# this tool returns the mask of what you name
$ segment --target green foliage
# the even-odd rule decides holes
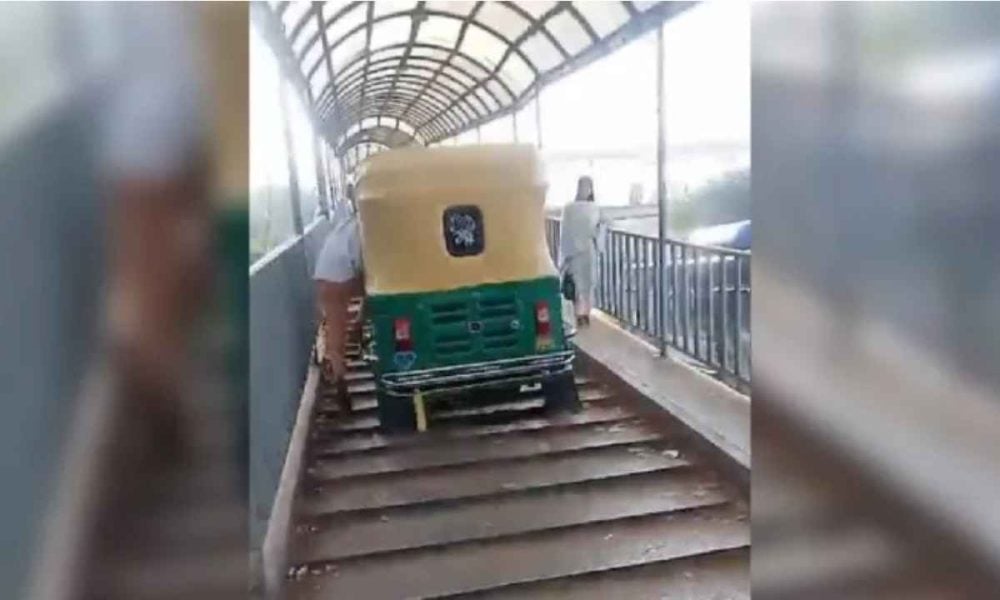
[[[749,168],[726,173],[691,191],[672,195],[669,210],[670,233],[674,237],[686,237],[693,229],[751,219],[750,173]]]

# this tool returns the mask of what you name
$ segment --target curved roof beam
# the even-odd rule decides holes
[[[324,59],[342,43],[364,29],[366,33],[366,42],[363,57],[365,61],[363,80],[367,80],[367,73],[373,51],[371,47],[372,27],[377,23],[394,18],[407,17],[414,18],[415,10],[395,12],[373,17],[373,4],[369,4],[366,20],[345,33],[342,37],[330,44],[328,50],[324,46],[324,53],[308,71],[307,79],[311,79],[316,70],[323,64]],[[540,73],[532,61],[522,50],[519,43],[515,44],[490,26],[474,19],[472,15],[465,17],[442,11],[421,9],[421,14],[460,21],[465,25],[474,25],[492,35],[506,47],[504,58],[512,53],[517,54],[525,63],[537,78]],[[499,69],[493,69],[491,74],[479,80],[476,88],[487,90],[500,107],[516,102],[516,96],[498,76]],[[305,55],[316,41],[325,35],[330,26],[336,17],[326,22],[324,29],[318,30],[298,54],[297,58],[300,64]],[[509,102],[500,102],[485,84],[491,79],[496,80],[510,97]],[[413,49],[414,44],[407,42],[398,45],[404,48],[404,56]],[[470,89],[462,96],[461,102],[474,93]],[[477,60],[475,64],[485,70],[485,66]],[[334,105],[339,104],[335,96],[333,100]],[[453,105],[443,112],[454,110]],[[413,32],[411,27],[411,38]],[[343,14],[342,10],[338,15]],[[325,89],[320,92],[325,93]]]
[[[464,88],[473,85],[477,79],[466,71],[455,66],[451,66],[451,71],[441,74],[456,85]],[[445,64],[443,60],[432,56],[414,55],[409,58],[409,62],[434,72],[440,65]],[[350,73],[345,74],[335,82],[338,88],[360,78],[361,69],[356,69]],[[370,66],[374,68],[389,64],[398,65],[401,60],[396,56],[390,56],[373,60]],[[456,73],[467,79],[463,80],[456,77]],[[424,66],[430,64],[434,68]]]
[[[383,117],[398,118],[397,113],[381,113],[377,112],[376,108],[370,105],[361,106],[359,105],[348,110],[345,115],[354,119],[372,117]],[[435,106],[427,106],[425,102],[421,99],[421,103],[415,107],[414,114],[427,116],[426,115],[434,114]],[[404,104],[409,101],[414,97],[412,94],[401,94],[397,91],[394,95],[393,99],[400,103]],[[459,126],[464,126],[462,122],[454,120],[447,124],[448,127]],[[387,101],[387,109],[391,108]]]
[[[375,112],[375,108],[371,107],[367,107],[361,112],[352,115],[356,122],[371,118],[386,117]],[[388,101],[387,102],[387,110],[393,110],[398,111],[401,107],[405,105],[405,101],[397,99],[393,99]],[[432,131],[436,135],[445,135],[449,130],[442,125]]]
[[[571,2],[566,4],[568,5],[566,9],[569,13],[585,31],[590,39],[590,44],[592,45],[598,42],[600,38],[596,31],[586,18],[585,18]]]
[[[341,140],[336,151],[337,155],[341,155],[355,146],[365,143],[379,143],[391,148],[409,144],[416,141],[412,135],[400,129],[383,125],[378,125],[374,127],[364,128]]]
[[[438,109],[449,106],[450,100],[446,97],[442,97],[436,94],[425,93],[424,99],[428,108]],[[383,77],[373,85],[369,84],[368,89],[369,93],[381,93],[392,90],[391,81],[390,77]],[[358,101],[360,97],[360,90],[355,90],[353,93],[352,101],[344,102],[346,106],[356,109],[362,106],[368,106]],[[413,84],[400,82],[399,90],[404,92],[407,97],[414,95],[417,88]],[[468,116],[462,121],[467,121],[472,120],[472,116]],[[386,112],[386,116],[395,118],[395,115],[390,115]]]
[[[365,136],[352,141],[349,145],[345,145],[343,149],[342,154],[348,155],[356,147],[368,144],[383,146],[389,149],[404,147],[408,144],[396,144],[392,142],[388,142],[380,138],[372,136]]]
[[[434,106],[430,106],[424,101],[419,104],[421,119],[429,116],[435,112]],[[365,110],[366,113],[370,113],[370,116],[382,117],[388,119],[401,119],[400,113],[395,112],[389,113],[378,113],[374,111]],[[373,108],[369,105],[364,107],[356,105],[345,109],[342,116],[353,115],[360,113],[364,109]],[[334,132],[338,137],[350,129],[348,128],[341,132]],[[412,94],[408,93],[404,95],[408,100],[412,98]],[[355,121],[347,121],[353,123]]]
[[[437,110],[451,106],[453,100],[446,96],[441,96],[437,91],[433,92],[429,89],[424,91],[423,98],[432,109]],[[377,92],[393,91],[392,78],[384,77],[376,81],[370,80],[366,87],[369,94],[373,94]],[[364,90],[356,88],[342,98],[342,106],[354,108],[365,105],[360,100],[360,95]],[[419,87],[408,83],[398,82],[400,90],[411,92],[415,96]],[[469,122],[474,121],[475,117],[463,112],[464,119],[459,122]]]
[[[484,3],[479,0],[474,6],[468,17],[462,21],[455,43],[448,51],[448,55],[431,80],[427,85],[431,85],[436,79],[439,73],[447,66],[453,66],[453,60],[455,55],[459,53],[472,20],[476,18]],[[488,74],[489,70],[484,68],[485,65],[476,64],[485,70],[483,71]],[[408,115],[408,111],[404,111],[404,117]],[[506,88],[507,93],[511,93],[510,89]],[[499,99],[493,98],[500,105]],[[473,79],[478,82],[478,77]]]
[[[358,1],[347,3],[338,10],[331,18],[331,22],[335,21],[357,8],[366,4],[366,2]],[[287,36],[291,45],[297,40],[308,20],[304,15],[299,21],[295,23]],[[306,14],[314,13],[322,16],[322,12],[319,7],[324,4],[321,2],[310,2],[310,6]],[[318,31],[323,29],[324,22],[321,19],[318,23]]]
[[[333,87],[329,81],[316,96],[319,100],[320,116],[326,120],[331,105],[339,104],[338,99],[330,93]],[[502,102],[489,87],[481,87],[499,107],[509,103]],[[494,78],[503,90],[509,94],[512,102],[517,97],[502,79]],[[489,72],[479,60],[463,53],[458,53],[485,72]],[[477,81],[479,86],[489,79],[489,75],[484,79],[473,77],[463,70],[454,67],[465,75]],[[418,48],[437,48],[443,50],[448,48],[431,44],[414,44]],[[457,102],[467,102],[470,96],[476,96],[465,91]],[[483,101],[477,97],[477,101],[481,104],[484,110],[490,111]],[[352,62],[362,61],[363,56],[358,56]],[[463,83],[463,87],[467,90],[472,88]],[[393,46],[402,47],[406,44],[394,44]],[[422,59],[433,60],[429,57],[421,57]],[[370,56],[371,52],[366,52],[365,56]],[[351,75],[356,77],[356,73]],[[391,47],[387,46],[383,49]]]
[[[350,114],[353,119],[358,120],[369,118],[387,118],[387,113],[378,113],[374,107],[370,106],[360,107],[351,110]],[[398,105],[410,99],[410,96],[406,96],[400,97],[397,92],[395,99],[391,103],[387,101],[387,111]],[[431,111],[421,105],[416,111],[427,114]]]
[[[430,74],[436,71],[440,61],[424,57],[411,56],[409,69]],[[443,81],[440,85],[456,92],[460,96],[462,91],[472,86],[466,82],[459,79],[449,72],[445,72],[441,74]],[[373,73],[396,69],[399,62],[394,59],[382,59],[381,61],[372,61]],[[489,109],[479,96],[475,96],[476,105],[470,102],[466,105],[478,112],[489,112]],[[355,73],[345,79],[345,86],[349,87],[361,79]],[[338,89],[342,86],[338,84]]]
[[[512,41],[489,25],[477,20],[470,16],[464,17],[449,12],[423,9],[423,15],[455,20],[477,26],[497,39],[520,57],[528,66],[537,77],[539,73],[538,69],[530,59],[518,46],[514,46]],[[364,29],[370,30],[375,25],[386,20],[408,16],[412,18],[413,10],[388,13],[367,19],[347,32],[340,38],[332,42],[330,50],[332,52],[342,43]],[[323,31],[328,31],[334,20],[330,19],[325,22],[325,28],[313,34],[304,47],[295,55],[300,65],[313,44],[317,43]],[[307,79],[311,77],[323,60],[319,60],[310,67],[307,73]],[[371,52],[370,46],[365,46],[368,50],[367,54]]]
[[[459,52],[458,54],[475,66],[482,73],[473,73],[457,65],[450,65],[464,75],[476,81],[490,72],[490,68],[473,56]],[[360,54],[343,64],[335,74],[336,78],[355,76],[361,71],[361,66],[348,75],[347,71],[364,60],[364,54]],[[428,50],[435,50],[443,52],[450,52],[451,48],[437,44],[420,42],[413,45],[415,49]],[[381,47],[370,52],[372,54],[405,48],[406,42],[401,42]],[[391,55],[378,60],[394,59],[398,61],[401,57],[401,53],[399,56]],[[433,60],[441,60],[431,56],[423,56],[422,58]]]
[[[394,66],[383,66],[372,70],[369,76],[369,82],[376,77],[382,79],[387,77],[391,80],[395,76],[413,81],[426,82],[432,69],[426,66],[412,65],[406,73],[400,74]],[[467,90],[466,86],[460,85],[455,85],[450,81],[442,80],[430,89],[446,96],[451,100],[457,100]],[[355,79],[341,89],[340,94],[341,98],[358,89],[364,83],[358,79]],[[481,101],[479,106],[474,106],[470,101],[458,106],[473,110],[476,113],[488,112]]]
[[[696,4],[688,1],[653,3],[614,2],[618,23],[612,32],[589,20],[588,7],[582,3],[558,2],[543,12],[515,2],[476,2],[459,10],[420,1],[403,10],[389,3],[375,7],[366,2],[352,2],[295,6],[282,2],[263,5],[279,26],[276,31],[286,54],[307,84],[321,67],[328,71],[327,81],[310,99],[325,136],[334,138],[357,132],[360,118],[381,117],[379,123],[404,122],[420,142],[430,143],[474,128],[520,108],[539,88],[585,66]],[[447,44],[418,42],[427,26],[424,16],[449,20]],[[489,42],[496,60],[480,60],[466,42],[474,26]],[[334,68],[333,56],[342,53],[348,42],[361,48]],[[551,55],[540,56],[527,52],[536,39],[549,48]],[[399,42],[372,49],[372,42],[389,32]],[[526,81],[507,84],[516,65]],[[329,36],[335,28],[346,32],[335,40]],[[517,21],[516,30],[504,27],[509,18]],[[561,26],[571,22],[572,32],[555,26]],[[375,25],[394,19],[388,26]],[[302,64],[308,55],[310,64]]]
[[[383,64],[369,71],[371,76],[387,73],[396,73],[402,78],[425,81],[429,78],[422,73],[433,73],[433,69],[418,62],[415,58],[411,58],[410,73],[400,74],[398,68],[394,65],[387,66]],[[438,82],[436,88],[447,91],[452,99],[457,100],[468,86],[450,76],[446,76],[444,81]],[[459,106],[463,106],[481,116],[490,111],[478,96],[474,97],[480,103],[478,107],[467,101]],[[362,80],[358,77],[354,77],[342,86],[339,86],[341,98],[357,86]]]
[[[444,91],[439,87],[424,91],[428,97],[437,101],[441,106],[450,107],[456,96],[455,92]],[[368,80],[368,89],[372,90],[381,89],[387,86],[392,90],[393,74],[385,73]],[[341,101],[347,106],[359,104],[361,87],[355,86],[341,94]],[[401,75],[396,80],[402,87],[415,91],[425,79],[409,75]],[[468,112],[464,105],[460,105],[458,113],[464,116],[466,121],[481,117],[480,113]]]
[[[420,0],[416,5],[411,14],[410,32],[406,47],[402,56],[391,85],[394,89],[401,70],[406,68],[409,59],[421,25],[426,18],[425,13],[425,8],[426,2]]]
[[[358,115],[364,115],[365,118],[370,117],[396,119],[400,117],[395,113],[389,114],[376,112],[375,108],[370,105],[365,106],[360,106],[352,107],[347,114],[356,122]],[[416,109],[415,114],[419,113],[423,115],[431,115],[435,110],[421,102]],[[413,97],[409,94],[405,94],[399,102],[408,101]],[[400,97],[397,91],[395,95]]]
[[[336,106],[336,98],[332,93],[334,87],[328,83],[323,89],[321,93],[317,95],[319,99],[318,103],[319,107],[318,111],[321,118],[325,119],[329,119],[329,110]],[[460,52],[459,55],[468,60],[486,73],[490,71],[475,58]],[[447,51],[447,47],[431,44],[417,44],[416,47],[421,48],[434,48]],[[499,106],[503,105],[488,86],[485,89],[490,98]],[[508,93],[512,93],[507,86],[501,79],[497,81]],[[464,70],[455,68],[471,79],[478,80],[470,75]],[[477,101],[488,111],[490,110],[483,102],[482,100],[477,97]],[[404,44],[396,44],[382,48],[402,47]],[[362,57],[358,56],[354,62],[360,61]]]
[[[335,74],[335,78],[339,77],[347,69],[361,61],[367,56],[376,52],[406,47],[405,42],[388,45],[373,51],[367,51],[344,64]],[[482,70],[484,76],[488,77],[491,70],[477,58],[458,50],[455,55],[461,57]],[[451,53],[452,48],[435,44],[420,43],[414,44],[415,48],[431,49]],[[501,78],[494,78],[504,91],[512,97],[517,97],[507,84]],[[478,83],[482,76],[478,77],[453,64],[449,65]],[[489,88],[484,88],[499,106],[503,104]],[[317,97],[321,97],[324,92],[330,87],[328,83]]]
[[[552,40],[554,36],[545,28],[545,23],[550,19],[566,9],[568,2],[559,2],[536,20],[520,8],[512,9],[523,16],[527,15],[530,21],[530,25],[513,43],[501,57],[489,76],[467,91],[465,95],[474,94],[476,89],[486,89],[486,83],[491,78],[497,78],[500,72],[512,53],[511,48],[519,48],[526,40],[539,31],[543,31]],[[556,41],[555,46],[561,54],[564,61],[569,60],[569,53]],[[539,79],[540,75],[538,71],[534,69],[535,81]],[[518,98],[511,99],[510,105],[517,104]],[[418,130],[423,128],[428,123],[423,123],[418,126]],[[507,105],[501,104],[499,108],[503,108]],[[504,5],[510,8],[509,2]]]
[[[375,23],[374,14],[375,2],[368,2],[367,7],[365,25],[366,38],[365,47],[366,51],[370,51],[373,33],[373,28]],[[364,104],[371,54],[366,52],[363,78],[362,93],[360,104]],[[330,51],[332,53],[336,46],[348,38],[350,34],[339,40],[336,40],[335,44],[331,46]],[[302,59],[300,58],[300,65]]]
[[[340,148],[348,138],[357,136],[363,131],[375,129],[380,127],[399,131],[400,135],[408,137],[412,142],[423,145],[425,141],[413,133],[413,128],[409,123],[401,122],[399,119],[387,117],[376,118],[376,125],[372,126],[362,127],[360,121],[353,126],[349,132],[339,137],[334,145],[335,148]],[[405,124],[408,130],[401,127]]]
[[[441,87],[426,91],[425,108],[432,105],[436,110],[450,106],[453,100],[449,94],[441,92]],[[357,86],[341,97],[341,110],[356,109],[367,104],[361,102],[361,88]],[[372,80],[367,85],[369,89],[383,89],[391,80],[391,76],[385,75],[374,80],[375,88]],[[455,114],[463,115],[467,121],[477,118],[474,113],[470,113],[463,110]],[[407,75],[406,87],[409,91],[416,87]],[[423,80],[416,78],[418,83]]]
[[[393,81],[399,83],[401,87],[413,91],[421,89],[419,85],[426,80],[422,77],[407,75],[397,75],[381,75],[369,79],[368,85],[369,89],[374,90],[383,87],[388,83],[391,90]],[[446,106],[450,106],[458,97],[459,93],[450,89],[439,86],[424,90],[428,95],[442,102]],[[341,102],[345,105],[351,105],[358,95],[360,87],[356,86],[344,91],[341,97]],[[457,107],[464,117],[467,122],[486,115],[477,111],[469,112],[465,105],[459,103]]]
[[[541,85],[553,82],[589,64],[619,47],[642,35],[690,8],[697,5],[696,1],[676,0],[669,2],[659,2],[641,12],[629,2],[621,2],[629,14],[629,20],[614,31],[583,49],[569,60],[557,65],[537,78],[523,90],[512,105],[500,108],[486,118],[467,125],[462,131],[488,123],[511,112],[529,99]],[[418,133],[424,132],[427,143],[435,143],[444,138],[429,133],[430,129],[418,127]],[[426,125],[433,126],[433,122]]]
[[[414,97],[414,93],[397,88],[391,95],[386,89],[370,94],[373,98],[377,97],[381,100],[386,101],[387,105],[385,109],[368,105],[352,107],[348,114],[354,115],[361,114],[368,116],[379,116],[397,118],[400,113],[390,109],[388,105],[388,100],[394,100],[398,102],[406,103]],[[426,102],[422,99],[421,110],[423,114],[433,114],[439,105]],[[464,121],[451,115],[445,127],[462,127],[471,121]]]
[[[570,56],[556,36],[555,36],[544,26],[544,22],[559,12],[562,5],[572,5],[568,2],[560,2],[554,7],[537,19],[530,13],[518,5],[514,2],[504,1],[503,5],[528,21],[530,25],[527,31],[522,34],[515,43],[521,43],[536,31],[540,31],[553,45],[564,59]]]

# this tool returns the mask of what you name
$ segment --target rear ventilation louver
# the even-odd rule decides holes
[[[468,304],[464,302],[443,302],[430,304],[430,318],[432,326],[434,345],[433,349],[435,356],[444,357],[449,355],[465,353],[472,350],[472,338],[468,328],[468,323],[470,319],[470,312]]]
[[[436,356],[444,358],[454,355],[468,353],[478,348],[491,354],[517,348],[522,335],[518,302],[514,295],[506,295],[479,299],[469,303],[460,301],[430,303],[428,307],[431,326],[433,333],[433,349]]]
[[[478,312],[483,325],[483,348],[487,350],[502,350],[516,347],[520,338],[520,330],[512,327],[512,323],[517,322],[518,318],[518,305],[516,299],[512,296],[479,300]]]

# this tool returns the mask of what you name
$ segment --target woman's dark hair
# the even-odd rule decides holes
[[[578,179],[576,196],[575,201],[594,202],[594,190],[593,181],[590,176],[582,176]],[[586,196],[581,197],[581,190],[585,183],[589,186],[589,191]]]

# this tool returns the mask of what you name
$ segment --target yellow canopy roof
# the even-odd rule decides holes
[[[456,148],[420,149],[412,148],[385,152],[371,158],[363,168],[357,191],[367,291],[371,294],[383,294],[440,291],[482,284],[529,280],[556,274],[544,238],[544,199],[546,182],[538,154],[532,146],[497,145]],[[452,256],[447,249],[443,222],[445,209],[461,205],[476,205],[482,213],[484,248],[480,255],[460,257]]]
[[[390,192],[401,190],[405,192],[414,188],[433,188],[437,189],[465,187],[479,189],[545,187],[546,183],[542,165],[536,149],[530,145],[479,145],[473,146],[428,149],[416,147],[396,150],[375,155],[363,164],[360,174],[358,196],[360,202],[421,202],[423,198],[405,193],[399,194]]]

